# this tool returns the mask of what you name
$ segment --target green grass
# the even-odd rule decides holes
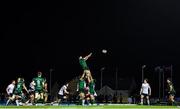
[[[136,105],[138,106],[134,105],[136,106],[129,106],[113,105],[105,105],[101,106],[17,106],[19,107],[15,106],[0,106],[0,109],[19,109],[17,108],[24,109],[142,109],[140,108],[149,109],[178,109],[178,107],[176,106],[142,106]]]

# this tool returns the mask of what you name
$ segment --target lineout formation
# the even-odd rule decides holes
[[[46,80],[43,76],[42,78],[42,72],[40,71],[37,72],[37,77],[33,78],[32,81],[29,86],[29,90],[25,85],[25,81],[24,78],[18,78],[17,81],[13,80],[12,83],[7,86],[6,91],[8,96],[7,98],[6,105],[8,105],[11,103],[15,102],[17,106],[22,105],[26,105],[30,103],[33,105],[34,105],[40,102],[42,103],[46,103],[48,99],[48,89],[47,85],[48,85]],[[83,71],[82,70],[83,73],[79,76],[79,80],[77,84],[77,90],[76,90],[78,94],[77,94],[79,102],[78,103],[79,105],[83,105],[87,104],[87,105],[95,103],[97,95],[95,91],[95,80],[92,76],[90,69],[87,64],[87,60],[92,56],[92,53],[91,53],[86,56],[80,56],[79,59],[79,63]],[[150,105],[150,101],[149,98],[151,94],[151,88],[149,82],[148,84],[148,79],[144,79],[144,81],[142,84],[140,91],[141,99],[140,104],[143,105],[144,103],[144,98],[146,98],[147,104]],[[58,99],[54,101],[51,101],[51,103],[56,103],[60,104],[63,100],[64,101],[68,100],[69,96],[69,93],[67,89],[68,89],[69,83],[65,83],[60,89],[58,93],[57,91],[58,97]],[[167,79],[168,89],[168,103],[172,105],[173,104],[175,103],[174,98],[176,92],[175,92],[173,84],[171,79],[169,78]],[[107,53],[107,50],[102,50],[102,53]]]

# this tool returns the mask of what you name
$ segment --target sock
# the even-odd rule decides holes
[[[6,103],[6,106],[9,104],[10,100],[9,98]]]
[[[89,104],[89,100],[86,100],[87,104],[88,106]]]
[[[150,104],[150,102],[148,98],[147,102],[149,106]]]
[[[15,100],[17,106],[19,106],[19,101],[17,100]]]
[[[143,99],[141,99],[141,104],[143,104]]]
[[[85,101],[85,100],[82,100],[82,104],[84,107]]]

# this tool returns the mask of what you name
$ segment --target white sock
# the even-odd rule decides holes
[[[8,105],[10,101],[10,99],[8,99],[6,103],[6,105]]]
[[[141,104],[143,104],[143,99],[141,99]]]
[[[85,101],[86,100],[82,100],[82,105],[84,105]]]
[[[149,106],[150,104],[150,102],[148,98],[147,102]]]
[[[17,106],[19,106],[19,101],[17,100],[15,101]]]

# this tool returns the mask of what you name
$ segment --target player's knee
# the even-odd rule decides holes
[[[94,96],[92,95],[89,97],[92,99],[94,99]]]
[[[95,100],[95,98],[91,98],[91,100]]]
[[[42,99],[45,97],[42,95],[39,97]]]
[[[34,99],[40,99],[40,96],[38,95],[34,97],[36,98]]]
[[[80,99],[83,99],[82,95],[81,97],[80,95]]]
[[[18,99],[20,97],[16,96],[15,95],[15,99]]]
[[[86,97],[84,96],[80,96],[80,99],[84,99]]]
[[[35,99],[39,98],[38,97],[38,95],[35,95]]]

